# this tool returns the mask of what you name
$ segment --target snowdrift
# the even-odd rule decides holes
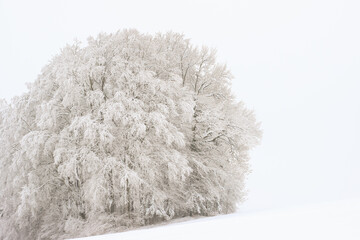
[[[295,208],[281,209],[258,212],[243,212],[239,211],[238,213],[213,217],[197,219],[185,222],[180,222],[162,226],[120,233],[112,234],[83,238],[78,238],[78,240],[117,240],[154,239],[159,240],[166,239],[180,240],[185,239],[189,240],[196,239],[237,239],[244,239],[248,240],[255,239],[274,239],[278,240],[299,239],[303,240],[306,239],[345,239],[349,240],[354,239],[360,239],[360,199],[346,200],[299,207]]]

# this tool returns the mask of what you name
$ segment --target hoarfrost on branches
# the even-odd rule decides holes
[[[96,38],[89,38],[87,47],[80,47],[80,43],[66,46],[43,70],[36,81],[30,85],[27,93],[13,99],[11,103],[0,101],[0,189],[1,239],[54,239],[105,232],[123,227],[138,226],[178,217],[197,215],[210,215],[232,212],[244,196],[244,179],[249,170],[248,163],[248,151],[259,142],[261,132],[252,112],[236,101],[230,90],[231,75],[226,66],[217,63],[215,51],[205,47],[199,48],[193,46],[180,34],[172,33],[151,35],[141,34],[134,30],[126,30],[111,34],[101,34]]]

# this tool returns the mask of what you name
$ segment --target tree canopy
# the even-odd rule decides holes
[[[54,239],[105,232],[110,229],[148,224],[177,217],[197,215],[210,215],[232,212],[245,195],[244,186],[245,177],[249,170],[249,150],[260,142],[261,131],[252,111],[248,110],[242,102],[237,102],[230,88],[232,76],[226,66],[217,62],[215,49],[194,46],[183,35],[171,32],[153,35],[141,34],[135,30],[125,30],[112,34],[100,34],[95,38],[89,37],[86,47],[77,42],[67,46],[45,66],[36,81],[30,84],[28,92],[13,99],[10,103],[0,102],[0,211],[1,237],[5,239]]]

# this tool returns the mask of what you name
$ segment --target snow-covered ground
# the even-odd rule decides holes
[[[344,239],[348,240],[353,239],[360,239],[360,199],[346,200],[293,208],[281,209],[258,212],[240,212],[233,214],[207,218],[203,218],[143,229],[114,234],[103,235],[85,238],[80,238],[84,240],[128,240],[142,239],[166,240],[170,239],[175,240],[179,239],[194,240],[204,239],[208,240],[213,239],[219,239],[223,240],[232,239],[241,240],[262,239],[290,240],[298,239],[305,240],[314,239],[318,240],[323,239]]]

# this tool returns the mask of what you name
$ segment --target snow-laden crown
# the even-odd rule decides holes
[[[171,218],[192,215],[209,215],[234,211],[236,205],[244,196],[244,177],[248,171],[248,150],[257,144],[261,134],[253,114],[240,103],[236,103],[230,91],[231,75],[225,66],[217,63],[214,50],[193,47],[183,35],[172,33],[152,35],[143,35],[132,29],[111,34],[101,34],[96,38],[89,38],[87,47],[83,47],[78,43],[66,46],[44,69],[36,81],[29,86],[29,91],[21,96],[13,99],[12,104],[1,103],[0,114],[0,192],[0,206],[2,237],[28,239],[49,239],[77,235],[84,229],[90,234],[128,225],[140,225]]]

